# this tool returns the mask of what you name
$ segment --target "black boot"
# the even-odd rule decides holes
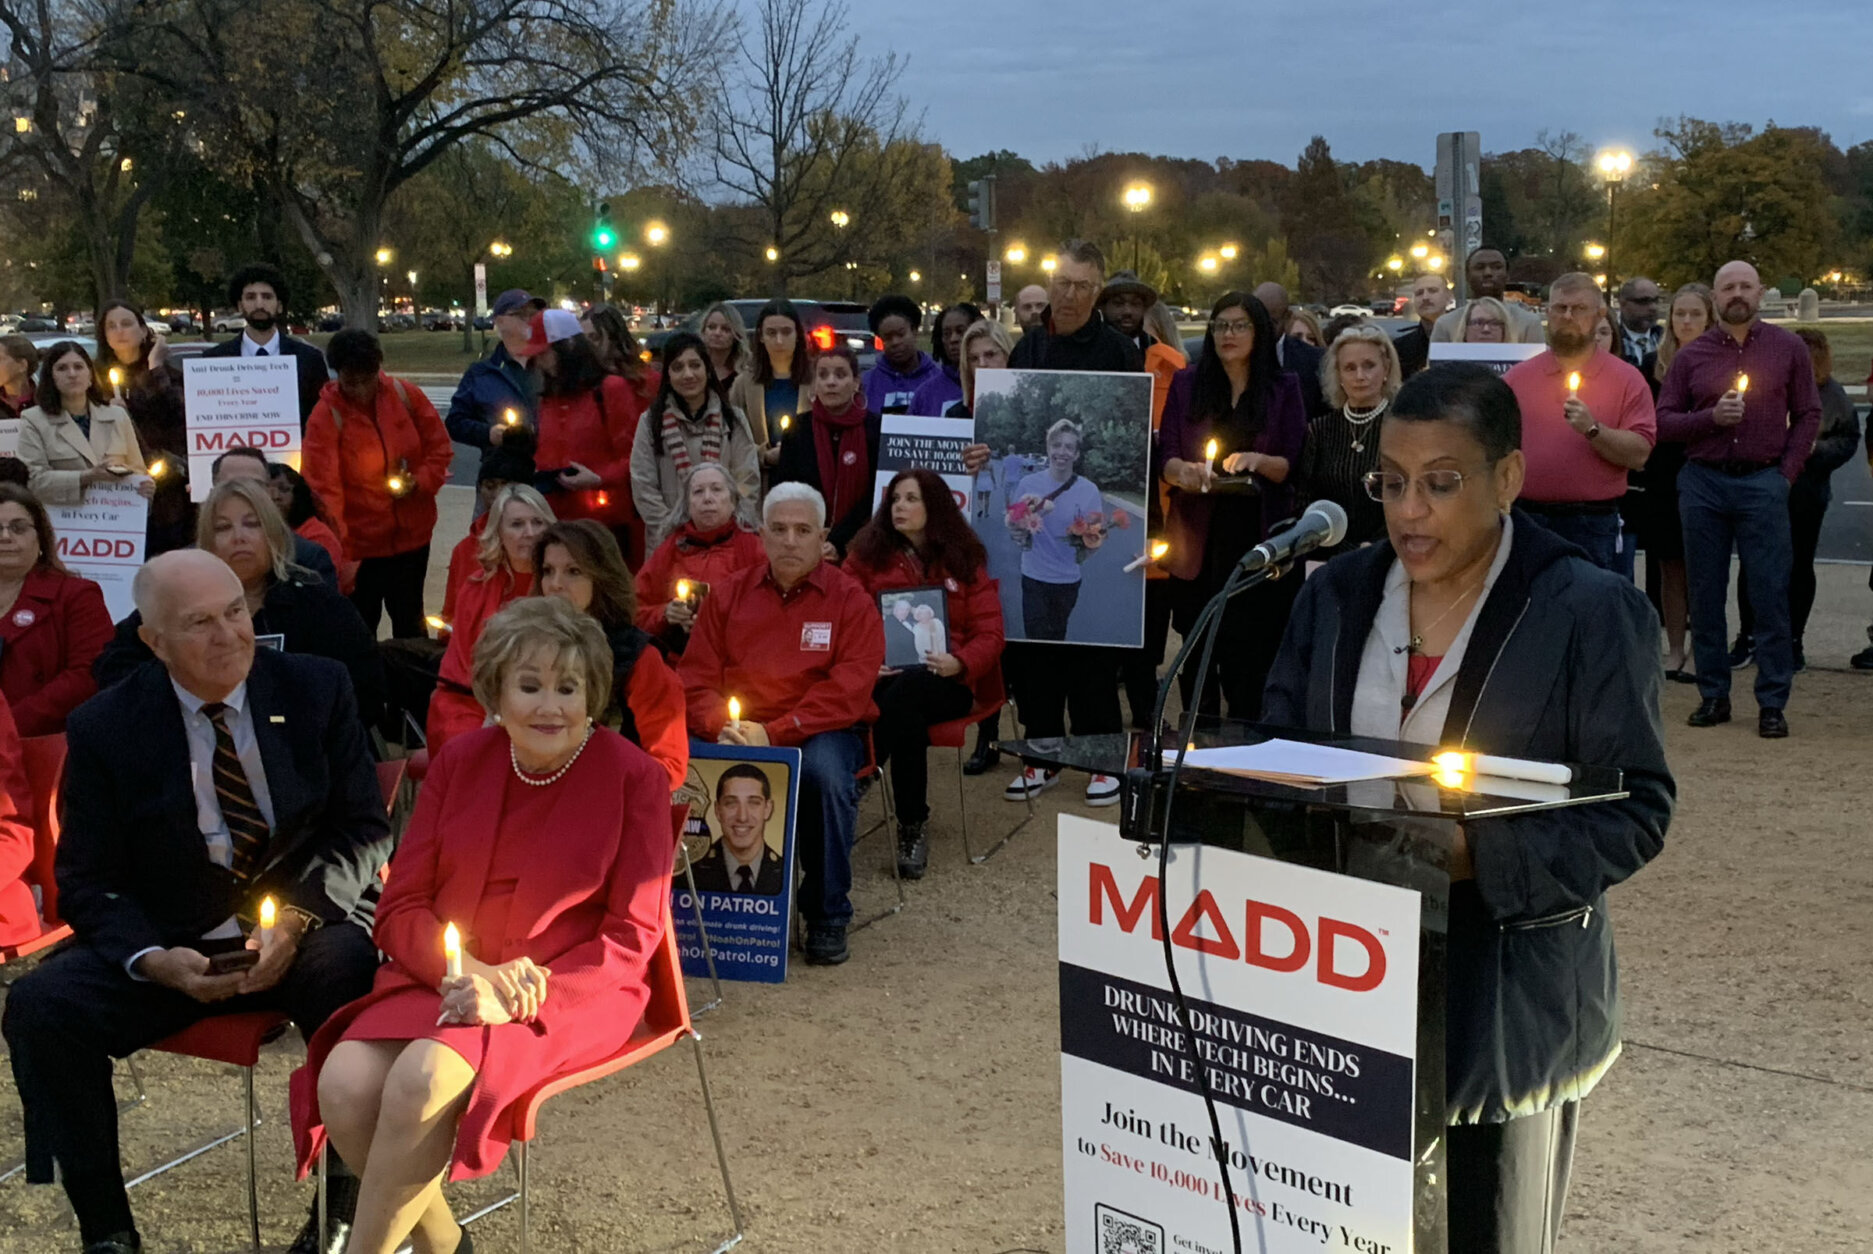
[[[326,1240],[322,1246],[318,1238],[318,1205],[315,1197],[310,1214],[298,1237],[288,1249],[288,1254],[344,1254],[354,1219],[359,1191],[359,1180],[347,1171],[328,1170],[326,1190]],[[336,1166],[336,1156],[332,1155],[332,1164]]]
[[[925,821],[909,823],[900,823],[898,829],[897,871],[904,879],[921,880],[927,871],[928,847]]]
[[[963,767],[964,775],[977,776],[996,768],[1000,760],[1000,753],[995,744],[999,728],[989,723],[978,724],[976,748]]]

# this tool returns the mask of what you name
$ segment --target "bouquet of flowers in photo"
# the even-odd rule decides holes
[[[1083,563],[1104,544],[1110,529],[1125,530],[1132,524],[1129,515],[1124,509],[1115,509],[1110,514],[1100,511],[1089,514],[1077,513],[1067,532],[1068,543],[1074,548],[1076,562]]]
[[[1036,494],[1028,494],[1009,505],[1006,511],[1006,524],[1016,545],[1024,551],[1032,547],[1033,537],[1042,530],[1045,516],[1055,508],[1054,502]]]

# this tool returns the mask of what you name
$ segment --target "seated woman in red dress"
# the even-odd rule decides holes
[[[485,1176],[499,1167],[512,1136],[513,1106],[527,1091],[558,1073],[598,1063],[625,1046],[650,997],[644,972],[661,938],[672,866],[669,789],[664,769],[617,733],[593,724],[609,702],[612,653],[597,623],[556,598],[526,598],[489,621],[474,652],[474,689],[497,723],[465,734],[433,761],[410,826],[391,864],[373,936],[390,961],[378,971],[372,993],[336,1013],[309,1043],[307,1065],[293,1077],[293,1112],[302,1172],[311,1165],[325,1136],[346,1163],[364,1165],[347,1249],[354,1254],[389,1254],[410,1237],[418,1250],[472,1250],[440,1194],[443,1182]],[[451,922],[462,931],[461,976],[447,975],[443,934]]]
[[[530,593],[533,585],[533,554],[539,536],[557,519],[541,494],[524,484],[509,484],[498,492],[487,514],[498,522],[484,525],[479,557],[480,571],[458,590],[452,630],[428,713],[424,739],[432,759],[451,738],[484,725],[487,714],[473,694],[471,675],[473,651],[486,621],[509,603]]]
[[[541,537],[535,549],[536,590],[539,595],[559,598],[599,622],[613,654],[611,702],[599,720],[648,752],[669,774],[673,793],[685,783],[689,761],[686,700],[682,685],[647,633],[635,624],[636,601],[630,572],[611,532],[591,519],[556,522]]]

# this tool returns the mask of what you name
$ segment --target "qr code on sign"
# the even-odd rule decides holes
[[[1096,1254],[1165,1254],[1165,1236],[1163,1226],[1101,1204],[1095,1204]]]

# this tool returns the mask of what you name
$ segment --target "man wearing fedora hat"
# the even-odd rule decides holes
[[[1131,340],[1142,354],[1158,341],[1144,329],[1145,315],[1159,301],[1159,293],[1130,270],[1121,270],[1114,273],[1100,293],[1099,308],[1106,323]]]

